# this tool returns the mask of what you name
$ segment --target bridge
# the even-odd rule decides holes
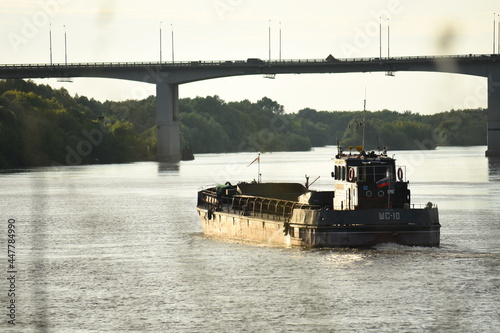
[[[470,55],[379,58],[365,58],[337,59],[330,56],[324,59],[265,61],[255,58],[238,61],[213,61],[114,63],[27,64],[15,65],[0,65],[0,79],[75,78],[80,77],[109,78],[129,80],[156,84],[157,102],[157,160],[162,161],[179,161],[181,156],[178,97],[179,85],[202,80],[243,75],[261,75],[319,73],[389,72],[412,71],[437,72],[453,73],[486,77],[488,81],[488,111],[487,124],[488,144],[486,155],[500,157],[500,54]]]

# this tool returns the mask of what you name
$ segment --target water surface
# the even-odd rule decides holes
[[[227,181],[249,181],[257,177],[257,164],[246,167],[257,156],[253,153],[196,155],[196,160],[177,164],[139,163],[132,164],[42,168],[0,174],[0,216],[4,230],[0,245],[6,249],[7,219],[15,219],[17,224],[17,324],[14,331],[27,332],[242,332],[500,332],[500,161],[484,158],[485,147],[449,148],[426,152],[414,151],[394,152],[399,164],[406,165],[413,203],[438,203],[440,211],[442,245],[438,248],[409,247],[387,244],[371,249],[345,249],[311,250],[274,248],[204,238],[195,208],[197,191],[200,187]],[[285,181],[304,182],[307,174],[311,181],[320,176],[313,188],[332,189],[331,169],[336,147],[324,147],[311,152],[267,153],[261,156],[262,181]],[[7,281],[2,279],[0,295],[2,309],[7,305]],[[0,329],[10,329],[4,314]]]

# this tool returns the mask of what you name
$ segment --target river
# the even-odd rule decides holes
[[[258,156],[254,153],[195,155],[196,159],[175,164],[144,163],[40,168],[0,173],[0,247],[4,249],[0,290],[1,317],[0,330],[18,332],[381,332],[500,332],[500,161],[484,158],[485,147],[441,147],[433,151],[394,151],[397,163],[405,165],[414,203],[436,202],[440,210],[441,244],[439,248],[410,247],[388,244],[369,249],[335,249],[307,250],[269,247],[204,238],[195,208],[197,190],[201,187],[225,181],[251,180],[257,177],[258,163],[246,166]],[[260,166],[263,181],[283,181],[304,182],[306,173],[311,181],[320,176],[311,188],[330,189],[333,181],[330,175],[335,147],[323,147],[310,152],[262,153]],[[9,283],[7,247],[9,220],[15,227],[15,286],[15,297],[8,297]],[[11,299],[15,299],[15,326],[8,323]]]

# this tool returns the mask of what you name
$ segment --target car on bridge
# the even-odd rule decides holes
[[[247,61],[248,64],[264,64],[265,62],[259,58],[248,58]]]

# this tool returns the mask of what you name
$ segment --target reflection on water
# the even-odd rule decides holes
[[[491,181],[500,181],[500,157],[488,157],[488,161],[489,179]]]
[[[180,168],[179,163],[166,163],[161,162],[163,163],[158,163],[158,173],[160,174],[165,173],[178,172]]]

